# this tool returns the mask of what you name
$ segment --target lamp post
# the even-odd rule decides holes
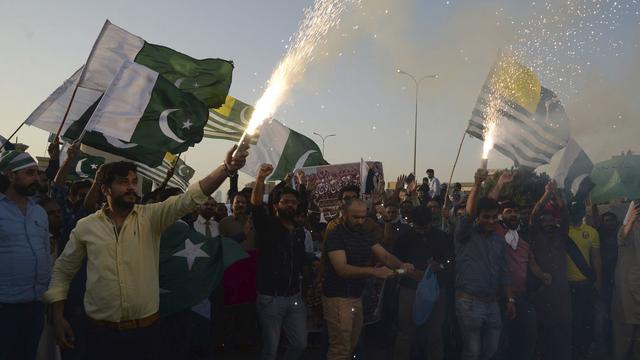
[[[322,141],[322,155],[324,159],[325,145],[325,140],[330,137],[336,136],[336,134],[331,134],[324,136],[316,132],[313,132],[313,134],[320,137]]]
[[[409,77],[414,81],[415,85],[415,108],[414,131],[414,143],[413,166],[413,172],[414,176],[417,176],[416,171],[417,142],[417,131],[418,109],[418,96],[419,86],[422,80],[429,78],[435,79],[439,78],[439,74],[433,74],[424,76],[418,79],[411,74],[400,69],[397,69],[397,73],[405,75]]]

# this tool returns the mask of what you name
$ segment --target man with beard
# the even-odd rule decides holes
[[[512,201],[508,200],[501,203],[501,219],[496,231],[506,241],[506,256],[511,278],[511,289],[517,305],[517,311],[516,318],[512,320],[504,319],[504,325],[505,331],[502,332],[501,345],[496,358],[505,359],[531,359],[535,350],[537,334],[536,314],[535,309],[529,302],[527,295],[527,279],[529,272],[543,282],[545,286],[550,286],[552,279],[550,274],[542,272],[536,261],[529,244],[519,231],[520,219],[517,205]]]
[[[535,307],[541,336],[540,340],[543,360],[565,360],[571,358],[571,303],[567,272],[566,242],[569,225],[569,215],[561,197],[557,195],[556,183],[552,181],[545,187],[545,193],[534,207],[531,216],[531,225],[529,231],[529,239],[533,253],[540,268],[551,277],[551,283],[543,286],[531,294],[531,301]],[[555,210],[549,207],[549,202],[553,197],[560,211],[559,224],[554,215]]]
[[[283,357],[285,359],[299,359],[307,345],[306,316],[306,307],[303,301],[301,291],[301,271],[305,261],[304,232],[295,225],[294,220],[300,197],[298,192],[287,186],[272,194],[273,208],[273,215],[270,215],[263,201],[265,186],[265,180],[273,171],[272,164],[262,164],[259,168],[251,198],[253,224],[255,229],[255,237],[258,254],[257,277],[257,288],[258,294],[256,302],[258,316],[262,331],[262,346],[260,359],[277,359],[281,330],[285,334],[289,345]]]
[[[361,332],[363,320],[362,296],[366,278],[376,278],[384,280],[394,275],[393,269],[401,269],[405,272],[410,273],[415,269],[412,264],[402,262],[383,248],[381,244],[375,242],[369,232],[365,231],[364,224],[367,217],[367,207],[365,201],[355,198],[348,201],[344,208],[345,216],[344,222],[338,225],[329,235],[324,245],[324,252],[329,256],[324,268],[323,295],[322,299],[323,309],[329,335],[329,347],[326,359],[332,360],[339,359],[350,359]],[[372,255],[385,266],[377,267],[370,266]]]
[[[44,297],[48,302],[53,304],[53,320],[58,342],[63,347],[74,347],[74,331],[63,316],[65,301],[69,284],[85,257],[87,258],[87,283],[84,301],[88,321],[87,332],[87,357],[93,359],[157,359],[159,329],[158,325],[159,295],[159,244],[161,233],[178,219],[194,210],[200,204],[230,176],[243,166],[247,155],[246,150],[233,157],[235,145],[227,154],[224,162],[206,177],[189,187],[186,193],[172,197],[160,203],[138,205],[136,164],[124,161],[107,164],[100,190],[106,198],[106,203],[101,210],[80,220],[70,236],[69,242],[55,264],[51,283]]]
[[[28,153],[11,150],[0,153],[0,172],[10,181],[4,193],[0,193],[0,261],[2,265],[0,269],[0,359],[35,359],[38,345],[44,322],[44,308],[40,300],[47,287],[51,275],[50,260],[49,227],[47,214],[43,208],[36,204],[32,197],[37,193],[39,180],[37,163]]]
[[[384,212],[381,220],[384,231],[384,241],[383,245],[388,251],[393,252],[394,250],[396,241],[410,230],[410,226],[408,224],[402,223],[398,204],[390,201],[384,204]]]

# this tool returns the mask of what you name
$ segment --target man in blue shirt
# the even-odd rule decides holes
[[[47,213],[30,198],[37,193],[39,177],[36,161],[27,153],[13,150],[0,153],[0,172],[8,179],[9,184],[4,194],[0,194],[0,265],[0,329],[0,359],[35,359],[37,349],[44,322],[44,310],[40,298],[46,290],[50,279],[50,260],[49,229]]]
[[[463,338],[463,346],[462,359],[490,359],[497,350],[502,327],[500,311],[496,295],[499,288],[503,288],[506,298],[507,315],[511,319],[515,319],[515,300],[512,295],[510,285],[510,276],[505,257],[505,242],[495,231],[497,227],[499,207],[497,201],[487,198],[477,199],[481,184],[487,177],[487,170],[479,169],[475,175],[475,182],[467,201],[465,214],[460,218],[455,231],[456,291],[456,311]]]

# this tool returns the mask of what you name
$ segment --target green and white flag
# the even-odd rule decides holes
[[[178,153],[186,151],[189,147],[201,141],[204,127],[208,118],[208,108],[194,96],[177,88],[157,72],[137,63],[126,61],[122,66],[103,96],[87,125],[87,130],[95,131],[120,140],[137,144],[149,149]]]
[[[134,143],[124,142],[120,140],[98,132],[92,131],[86,131],[81,143],[103,152],[144,164],[151,167],[156,167],[162,164],[166,152],[146,148],[140,145]],[[83,116],[78,120],[69,125],[62,134],[62,138],[69,142],[78,139],[80,135],[85,128],[89,118],[97,106],[97,102],[88,108]]]
[[[93,179],[99,167],[105,163],[105,158],[103,157],[90,155],[81,151],[78,156],[74,159],[70,165],[70,169],[72,169],[67,176],[67,180],[73,181],[89,179]],[[66,143],[61,149],[59,161],[61,165],[67,158],[66,154],[70,144]]]
[[[272,181],[277,180],[281,180],[287,173],[303,167],[325,165],[329,164],[324,159],[318,145],[311,139],[285,126],[276,120],[266,121],[261,127],[258,140],[256,145],[251,148],[245,165],[242,171],[251,176],[256,176],[259,166],[263,163],[271,163],[274,167],[274,172],[267,180]]]
[[[109,86],[124,63],[130,61],[143,65],[159,73],[166,79],[181,90],[190,93],[211,108],[216,108],[223,104],[230,87],[232,79],[233,63],[222,59],[195,59],[166,47],[148,43],[143,39],[111,23],[107,20],[104,25],[99,36],[94,45],[86,64],[86,70],[80,82],[81,87],[104,92]]]
[[[225,269],[235,262],[248,256],[238,243],[231,239],[219,237],[209,238],[199,233],[184,221],[180,220],[168,228],[162,235],[160,243],[160,257],[159,274],[160,312],[163,316],[187,309],[207,298],[220,283]]]

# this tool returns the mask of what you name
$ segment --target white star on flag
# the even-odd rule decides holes
[[[193,244],[188,237],[185,241],[185,249],[177,252],[172,256],[186,257],[188,265],[188,269],[191,270],[194,262],[197,257],[209,257],[209,255],[200,248],[204,245],[204,242],[196,245]]]
[[[92,164],[90,165],[91,169],[93,169],[94,170],[98,168],[98,165],[94,164]]]
[[[185,122],[183,122],[183,124],[182,128],[191,129],[189,128],[193,125],[190,120],[191,119],[187,119],[187,121]]]

